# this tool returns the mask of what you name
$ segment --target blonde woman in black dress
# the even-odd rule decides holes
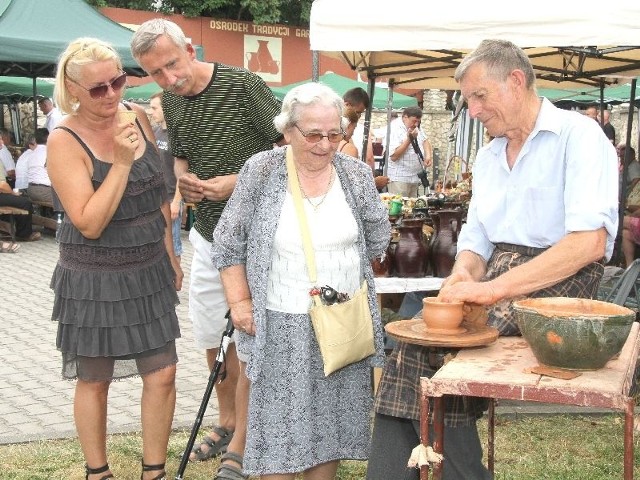
[[[67,115],[48,138],[48,173],[66,214],[58,233],[60,255],[51,283],[55,296],[52,319],[58,321],[57,347],[62,352],[63,378],[77,380],[74,403],[74,418],[86,465],[86,480],[115,478],[107,463],[106,441],[107,401],[110,383],[114,380],[136,375],[142,376],[141,416],[143,444],[141,479],[165,479],[164,464],[175,404],[176,339],[180,334],[175,308],[183,274],[173,252],[169,205],[159,156],[148,119],[140,107],[121,103],[126,80],[118,54],[107,44],[92,38],[82,38],[70,43],[59,62],[55,90],[56,103]],[[135,112],[130,118],[123,118],[124,111]]]

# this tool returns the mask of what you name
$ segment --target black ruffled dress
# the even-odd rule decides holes
[[[165,222],[160,207],[167,197],[160,158],[155,148],[145,136],[146,148],[144,155],[133,164],[125,191],[113,218],[98,240],[86,239],[66,217],[57,233],[60,256],[51,281],[55,296],[52,319],[59,322],[56,345],[62,353],[62,376],[68,379],[79,378],[86,381],[104,381],[149,373],[177,363],[175,339],[181,337],[175,307],[179,302],[174,283],[174,272],[164,244]],[[60,127],[71,133],[87,152],[92,161],[94,171],[92,181],[96,191],[105,179],[112,165],[98,160],[76,133],[64,127]]]

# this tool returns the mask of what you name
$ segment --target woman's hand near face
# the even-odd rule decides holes
[[[140,142],[140,135],[134,123],[121,123],[116,126],[114,141],[114,152],[113,165],[121,165],[129,167],[132,165],[135,160],[135,154]]]

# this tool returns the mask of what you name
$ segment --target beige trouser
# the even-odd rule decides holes
[[[52,187],[44,185],[30,183],[27,189],[27,194],[32,201],[37,202],[42,202],[53,203],[52,194]]]
[[[411,183],[394,181],[390,181],[387,186],[388,193],[396,195],[402,195],[403,197],[407,197],[416,198],[418,195],[418,183]]]

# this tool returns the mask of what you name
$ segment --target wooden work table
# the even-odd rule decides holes
[[[421,436],[423,446],[432,445],[434,450],[440,454],[443,450],[444,407],[443,395],[460,395],[490,398],[489,418],[488,461],[490,470],[494,471],[494,436],[495,420],[493,399],[506,399],[605,408],[624,412],[625,417],[624,432],[624,480],[633,480],[633,429],[634,399],[629,396],[640,348],[640,325],[635,322],[620,355],[607,363],[604,368],[594,371],[582,371],[580,376],[570,380],[566,380],[530,373],[531,368],[536,367],[538,363],[526,341],[520,337],[501,337],[494,343],[486,347],[463,349],[430,379],[423,377],[421,381]],[[429,398],[435,399],[433,412],[435,436],[433,443],[428,441]],[[433,470],[433,479],[441,479],[441,468],[437,465]],[[430,469],[426,466],[421,469],[421,479],[426,480]]]

